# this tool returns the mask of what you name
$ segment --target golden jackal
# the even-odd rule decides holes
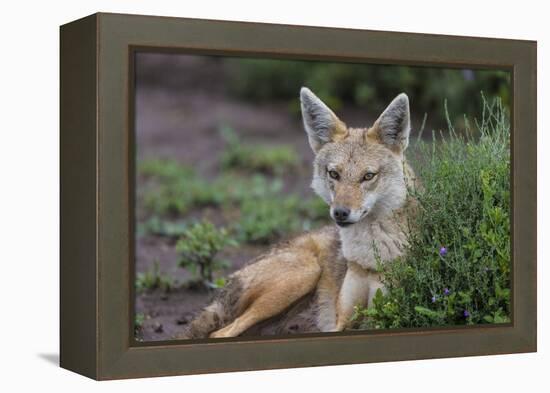
[[[348,128],[310,89],[303,87],[300,93],[303,120],[311,148],[315,154],[312,188],[330,207],[330,215],[338,226],[329,226],[301,236],[272,250],[231,275],[227,285],[218,295],[188,326],[182,337],[188,338],[221,337],[234,337],[265,321],[280,318],[284,327],[284,315],[308,312],[308,326],[299,329],[303,331],[340,331],[348,327],[355,305],[369,305],[376,290],[383,287],[380,275],[377,271],[377,261],[391,261],[403,253],[406,245],[408,221],[413,211],[414,200],[409,199],[407,189],[415,182],[413,172],[405,161],[404,152],[408,144],[410,128],[409,101],[405,94],[398,95],[370,128]],[[280,326],[274,333],[286,332]]]

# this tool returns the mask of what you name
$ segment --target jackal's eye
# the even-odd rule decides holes
[[[340,177],[339,173],[334,170],[329,170],[328,173],[331,178],[335,180],[339,180],[340,178]]]
[[[375,177],[376,173],[370,172],[368,172],[364,175],[363,180],[364,181],[369,181],[373,179]]]

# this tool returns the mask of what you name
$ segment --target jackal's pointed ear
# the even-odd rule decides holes
[[[322,146],[326,143],[343,139],[347,136],[347,127],[332,111],[329,107],[325,104],[312,92],[307,87],[302,87],[300,92],[301,108],[304,126],[307,133],[310,145],[316,154]]]
[[[408,144],[410,129],[410,116],[409,101],[406,94],[401,93],[392,101],[376,121],[373,126],[367,133],[367,137],[373,137],[392,150],[398,152],[402,152],[407,148]]]

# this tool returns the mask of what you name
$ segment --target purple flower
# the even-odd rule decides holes
[[[439,251],[439,255],[443,257],[446,256],[448,252],[447,248],[443,247],[441,247]]]
[[[450,294],[450,290],[448,288],[444,288],[444,291],[443,292],[445,296],[448,296]]]
[[[464,310],[463,314],[465,318],[467,318],[471,315],[470,314],[468,310]]]
[[[433,303],[437,302],[435,301],[437,300],[435,294],[433,297],[432,295],[431,302]]]

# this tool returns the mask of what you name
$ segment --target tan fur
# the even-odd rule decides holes
[[[360,128],[347,128],[326,105],[307,89],[303,88],[301,92],[303,119],[311,147],[316,154],[312,187],[330,206],[331,215],[341,227],[330,226],[301,236],[272,250],[230,276],[228,288],[191,323],[184,337],[213,337],[217,338],[238,336],[260,322],[284,313],[311,293],[315,294],[311,306],[314,311],[316,329],[320,331],[341,331],[347,327],[356,305],[370,305],[376,291],[383,288],[382,277],[376,270],[377,262],[387,263],[400,256],[406,248],[408,223],[414,211],[414,201],[408,197],[407,188],[416,186],[416,180],[404,157],[410,126],[408,100],[403,93],[393,101],[370,129]],[[345,208],[350,212],[345,222],[338,222],[335,210],[339,208]],[[331,171],[337,172],[337,180],[328,175]],[[365,181],[368,173],[375,175]]]

